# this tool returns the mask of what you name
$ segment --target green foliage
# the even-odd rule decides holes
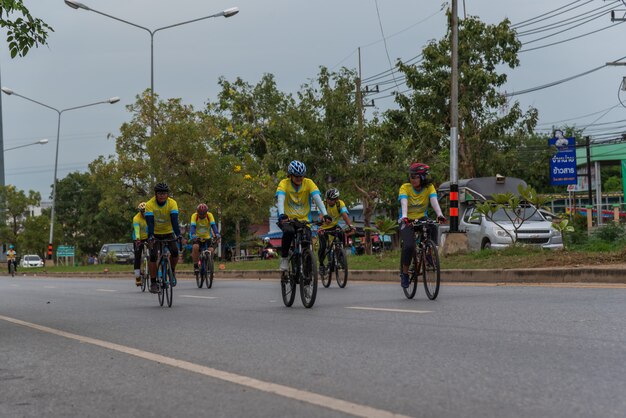
[[[27,196],[22,190],[18,190],[12,185],[8,185],[0,188],[0,202],[4,202],[5,206],[5,211],[4,215],[6,220],[6,227],[1,230],[3,242],[16,242],[18,237],[18,233],[23,229],[24,221],[30,214],[28,210],[30,206],[39,206],[41,201],[40,193],[30,190]]]
[[[34,18],[24,4],[23,0],[2,0],[0,3],[0,26],[6,30],[7,34],[6,40],[12,58],[19,56],[24,58],[32,47],[37,47],[47,44],[48,32],[53,32],[54,29],[38,18]],[[18,17],[13,16],[18,15]]]
[[[571,233],[575,230],[573,226],[569,225],[569,221],[568,219],[564,219],[557,223],[553,222],[552,225],[553,229],[554,229],[560,232],[564,247],[566,246],[565,233]]]
[[[393,219],[382,216],[375,217],[374,227],[365,227],[365,230],[378,234],[381,238],[385,235],[391,236],[395,234],[399,227],[398,223]],[[381,246],[381,256],[384,252],[385,248],[384,243]]]
[[[593,233],[593,237],[598,240],[603,241],[610,242],[619,241],[624,239],[626,235],[626,231],[623,225],[612,222],[610,222],[596,229]]]

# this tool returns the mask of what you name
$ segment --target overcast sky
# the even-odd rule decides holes
[[[229,19],[215,18],[158,32],[155,36],[155,91],[163,98],[178,97],[199,109],[218,92],[217,80],[221,75],[230,80],[240,77],[254,85],[264,73],[273,73],[281,90],[295,93],[303,83],[316,76],[320,64],[334,69],[357,66],[357,47],[361,47],[363,79],[367,80],[389,69],[389,61],[414,59],[428,40],[442,38],[446,25],[441,0],[378,0],[378,13],[375,0],[176,0],[82,0],[89,7],[152,29],[213,14],[237,5],[241,13]],[[147,32],[92,12],[68,8],[62,0],[24,1],[33,14],[55,28],[46,47],[31,50],[26,58],[11,59],[3,40],[0,56],[1,84],[21,94],[61,110],[119,96],[122,101],[68,112],[62,115],[58,173],[59,179],[73,171],[84,171],[97,156],[114,154],[114,142],[106,134],[118,135],[120,125],[131,118],[125,108],[150,84],[150,38]],[[626,8],[621,2],[597,0],[459,0],[459,15],[468,14],[479,16],[484,22],[497,23],[507,16],[518,28],[525,49],[542,48],[520,53],[521,66],[509,72],[508,92],[524,90],[580,74],[626,55],[624,44],[626,25],[610,23],[610,7],[617,9],[621,18]],[[523,107],[536,106],[540,113],[540,130],[560,121],[588,128],[586,132],[602,140],[625,128],[626,109],[619,104],[618,92],[626,67],[608,67],[569,82],[512,98],[520,101]],[[19,189],[39,191],[47,201],[53,179],[57,113],[15,96],[1,95],[5,149],[48,138],[51,142],[5,152],[5,181]],[[380,112],[393,105],[390,90],[373,97]],[[385,73],[371,84],[381,83],[381,90],[396,86],[391,76]],[[581,38],[551,46],[545,45],[577,37]],[[399,90],[404,90],[400,75],[396,75]],[[594,35],[580,36],[598,30]]]

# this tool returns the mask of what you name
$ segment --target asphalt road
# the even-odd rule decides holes
[[[324,417],[355,416],[478,417],[625,417],[626,407],[626,286],[482,286],[444,285],[437,301],[428,301],[420,288],[415,300],[406,300],[398,284],[350,282],[346,289],[320,287],[315,307],[305,310],[298,298],[291,309],[283,306],[277,280],[218,280],[212,289],[197,289],[193,281],[181,280],[175,289],[173,308],[158,307],[156,296],[139,292],[131,280],[0,277],[0,417],[208,416],[215,417]]]

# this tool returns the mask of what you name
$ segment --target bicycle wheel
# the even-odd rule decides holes
[[[288,307],[291,307],[294,302],[295,298],[295,289],[296,285],[295,280],[296,274],[298,274],[298,263],[297,256],[291,255],[289,265],[289,270],[286,272],[282,271],[281,282],[281,291],[284,304]]]
[[[334,260],[333,253],[329,251],[327,261],[327,266],[325,271],[320,271],[320,275],[322,279],[322,283],[325,288],[327,288],[331,285],[332,276],[334,268]]]
[[[305,308],[311,308],[314,304],[316,299],[318,275],[317,270],[316,260],[312,253],[311,248],[303,248],[302,257],[302,273],[300,285],[300,293],[302,302]]]
[[[13,278],[15,275],[15,267],[13,263],[11,262],[9,266],[10,273]]]
[[[335,269],[336,279],[337,283],[340,288],[345,288],[348,280],[348,269],[347,260],[344,252],[342,248],[337,248],[335,258],[336,258]]]
[[[198,288],[202,288],[203,284],[203,271],[205,268],[205,264],[202,256],[201,255],[199,260],[198,267],[198,272],[193,274],[195,274],[196,282]]]
[[[168,260],[166,264],[166,270],[167,274],[165,281],[165,295],[167,302],[168,307],[171,307],[173,302],[173,288],[172,284],[173,280],[173,273],[171,269],[171,265]]]
[[[207,289],[211,288],[212,287],[214,272],[214,262],[213,258],[212,253],[209,253],[207,259],[206,267],[205,272],[205,284]]]
[[[440,284],[440,265],[437,247],[432,240],[429,239],[425,244],[424,250],[424,286],[427,297],[431,300],[434,300],[438,295]]]
[[[408,299],[413,299],[416,293],[417,285],[418,278],[422,269],[423,271],[422,262],[422,258],[417,256],[417,251],[412,257],[408,272],[409,276],[409,285],[407,288],[403,288],[403,292]]]
[[[158,293],[158,298],[160,306],[164,305],[166,289],[165,286],[166,286],[165,279],[167,272],[166,267],[164,261],[159,264],[157,275],[157,282],[159,290]]]
[[[142,263],[141,284],[141,291],[145,293],[147,286],[149,274],[148,269],[148,264],[149,260],[148,257],[143,257],[142,259]]]

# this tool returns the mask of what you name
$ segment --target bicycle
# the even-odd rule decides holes
[[[171,284],[173,277],[173,273],[171,268],[170,253],[169,247],[166,244],[179,240],[175,239],[167,239],[165,240],[156,240],[154,244],[158,245],[157,268],[157,276],[156,281],[158,288],[158,299],[160,306],[164,305],[166,299],[168,307],[171,307],[173,302],[173,287]]]
[[[292,244],[289,250],[288,260],[289,268],[287,272],[283,271],[281,275],[281,291],[283,301],[286,307],[291,307],[295,299],[295,291],[299,283],[301,300],[305,308],[311,308],[315,303],[317,291],[317,267],[312,244],[310,230],[307,223],[296,220],[288,220],[283,224],[290,224],[294,226],[296,233]]]
[[[350,233],[351,229],[342,230],[339,226],[334,229],[322,230],[324,234],[332,236],[332,240],[328,239],[328,248],[326,252],[326,257],[328,261],[325,273],[320,270],[320,275],[322,279],[322,283],[325,288],[329,287],[331,283],[333,274],[334,273],[337,284],[341,288],[345,288],[348,280],[348,266],[344,248],[344,234],[348,235]]]
[[[214,261],[213,254],[208,248],[212,246],[212,239],[208,239],[203,242],[201,240],[200,244],[205,246],[201,252],[198,261],[198,271],[195,275],[198,288],[202,288],[203,284],[205,284],[207,289],[211,288],[212,286],[214,274]],[[218,241],[216,239],[216,244]]]
[[[140,267],[141,291],[144,292],[148,286],[149,280],[149,270],[148,266],[149,260],[149,248],[148,243],[145,241],[141,243],[142,248],[143,246],[142,253],[142,257]]]
[[[409,300],[415,296],[419,277],[421,276],[426,294],[429,299],[433,300],[438,296],[440,285],[440,262],[437,247],[434,242],[430,237],[430,227],[437,224],[436,220],[424,219],[422,220],[415,220],[410,224],[413,228],[416,242],[416,249],[411,261],[409,268],[409,286],[403,289],[405,295]]]
[[[16,262],[15,260],[11,260],[11,261],[9,264],[9,273],[10,273],[12,277],[14,277],[16,272],[16,268],[15,266]]]

